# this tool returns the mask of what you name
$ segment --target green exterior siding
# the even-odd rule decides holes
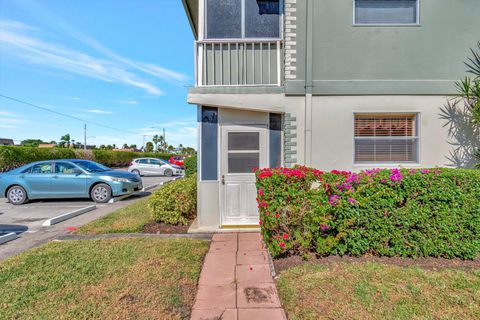
[[[365,26],[353,25],[353,0],[297,0],[297,65],[296,80],[286,81],[286,92],[290,94],[300,94],[304,92],[305,81],[313,94],[331,95],[356,94],[450,94],[455,93],[454,81],[466,76],[464,62],[470,54],[469,50],[480,40],[480,0],[420,0],[420,24],[399,26]]]

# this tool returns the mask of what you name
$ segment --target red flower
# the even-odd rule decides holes
[[[289,235],[285,233],[284,235],[283,233],[283,238],[284,240],[288,240],[289,236]]]
[[[282,242],[283,243],[279,243],[279,245],[283,250],[285,248],[285,244]]]
[[[258,191],[258,195],[261,196],[265,195],[264,194],[264,190],[260,188]]]
[[[260,219],[259,224],[259,225],[263,225],[261,224],[263,223]]]
[[[273,174],[271,170],[267,169],[265,170],[263,170],[258,176],[259,179],[263,179],[269,177],[271,177]]]
[[[277,213],[275,216],[277,219],[281,216]]]

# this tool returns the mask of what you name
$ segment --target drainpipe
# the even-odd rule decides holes
[[[308,166],[312,165],[312,100],[313,76],[313,72],[312,68],[313,64],[313,24],[314,1],[310,0],[305,0],[306,7],[305,26],[305,83],[304,87],[305,99],[304,121],[305,125],[304,148],[304,165]]]

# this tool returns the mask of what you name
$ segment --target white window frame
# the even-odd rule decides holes
[[[373,166],[384,167],[390,167],[395,164],[412,165],[419,165],[421,160],[421,153],[420,155],[421,147],[421,113],[413,111],[414,112],[369,112],[354,112],[353,115],[352,131],[353,139],[353,152],[352,156],[353,160],[353,165],[361,167],[369,167]],[[359,139],[361,140],[365,138],[357,138],[355,134],[355,121],[357,116],[364,116],[362,115],[382,116],[380,115],[391,116],[414,115],[415,119],[415,136],[410,137],[416,139],[416,159],[413,161],[356,161],[356,141]],[[384,139],[389,137],[382,137],[378,139]]]
[[[224,41],[226,42],[230,41],[239,40],[253,41],[272,40],[281,40],[283,37],[283,29],[284,5],[284,0],[279,0],[280,12],[279,17],[279,37],[267,38],[268,37],[254,38],[245,38],[245,0],[237,0],[241,2],[241,38],[207,38],[207,0],[202,0],[201,5],[200,14],[202,18],[200,26],[202,30],[200,34],[201,36],[201,40]]]
[[[415,0],[417,1],[416,16],[416,22],[414,23],[357,23],[356,20],[356,1],[358,0],[352,0],[352,6],[353,11],[352,16],[353,14],[353,20],[352,22],[353,26],[419,26],[420,24],[420,0]]]

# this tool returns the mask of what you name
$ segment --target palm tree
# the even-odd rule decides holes
[[[161,140],[161,136],[160,136],[156,134],[156,135],[153,136],[152,140],[154,144],[155,150],[156,151],[158,151],[158,144]]]
[[[64,147],[66,143],[68,149],[70,146],[71,139],[70,134],[66,133],[68,134],[63,135],[60,139],[60,144],[63,148]]]

